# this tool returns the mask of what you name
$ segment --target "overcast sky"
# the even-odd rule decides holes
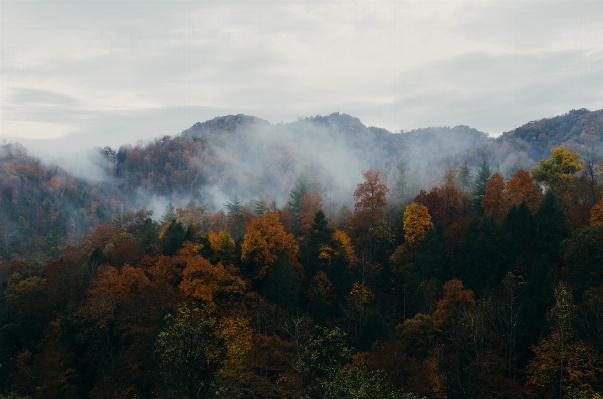
[[[529,121],[584,107],[594,110],[603,108],[603,1],[390,1],[252,1],[140,2],[0,2],[0,134],[5,141],[17,138],[26,145],[50,152],[56,143],[67,150],[145,141],[167,134],[176,134],[195,123],[223,115],[243,113],[261,117],[273,123],[337,111],[359,117],[363,123],[398,131],[422,127],[468,125],[496,136]]]

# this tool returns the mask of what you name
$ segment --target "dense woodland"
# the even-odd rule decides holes
[[[499,398],[602,398],[603,386],[603,112],[579,110],[557,117],[527,124],[494,140],[468,127],[426,129],[394,135],[382,129],[364,127],[356,118],[337,114],[274,126],[250,116],[224,117],[196,125],[175,138],[165,137],[143,147],[104,148],[98,160],[109,176],[106,182],[94,184],[74,178],[63,169],[43,165],[18,145],[4,145],[0,157],[0,398]],[[325,125],[332,145],[347,142],[349,161],[364,166],[346,200],[336,197],[337,173],[317,167],[282,142],[256,139],[261,130],[317,135],[304,127]],[[245,164],[250,182],[242,188],[237,162],[249,144],[265,149],[254,162]],[[136,203],[146,196],[188,200],[180,205],[168,204],[160,216]],[[204,202],[212,186],[229,195],[221,209]],[[414,151],[424,142],[439,144],[442,152]]]

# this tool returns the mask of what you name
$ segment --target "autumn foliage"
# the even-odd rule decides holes
[[[601,398],[603,382],[603,203],[596,197],[602,188],[600,170],[592,167],[592,176],[583,177],[581,155],[559,147],[530,173],[520,167],[507,174],[490,172],[486,164],[479,175],[484,190],[469,190],[473,183],[467,162],[460,165],[462,173],[449,166],[437,186],[423,190],[391,200],[386,182],[396,180],[377,169],[365,171],[347,205],[334,210],[320,185],[303,180],[293,188],[289,202],[279,208],[269,194],[246,204],[234,197],[223,210],[213,211],[192,201],[182,208],[168,205],[165,216],[153,219],[151,210],[125,210],[122,203],[57,171],[52,173],[16,151],[1,168],[0,205],[9,219],[0,222],[4,258],[0,258],[0,397],[29,398],[411,398],[463,399],[468,398]],[[192,137],[185,140],[186,150],[170,154],[172,139],[164,138],[151,145],[152,152],[161,155],[161,168],[139,176],[145,186],[164,192],[176,181],[198,188],[201,171],[187,175],[185,165],[196,164],[201,153]],[[132,189],[134,176],[129,168],[150,165],[142,151],[131,148],[115,163],[117,174]],[[35,187],[40,200],[27,214],[14,198],[27,187]],[[589,195],[580,195],[580,178],[590,183]],[[169,180],[161,173],[171,171]]]

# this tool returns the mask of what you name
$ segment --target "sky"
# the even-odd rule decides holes
[[[363,123],[397,132],[421,127],[467,125],[496,136],[532,120],[559,115],[576,108],[602,109],[603,101],[603,1],[327,1],[252,1],[172,2],[0,1],[0,139],[4,142],[19,141],[38,156],[60,160],[60,153],[79,153],[83,158],[92,147],[143,143],[165,135],[175,135],[197,122],[229,114],[250,114],[274,123],[290,122],[302,117],[342,112],[358,117]]]

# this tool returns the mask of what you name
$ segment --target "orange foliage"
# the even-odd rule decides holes
[[[494,218],[499,223],[501,223],[507,211],[507,209],[503,198],[504,194],[505,185],[503,177],[498,173],[494,173],[487,182],[485,194],[481,202],[482,207],[486,215]]]
[[[437,304],[436,309],[433,314],[434,324],[439,328],[447,325],[455,320],[458,321],[458,317],[460,313],[467,309],[475,306],[474,294],[472,290],[464,289],[464,286],[461,280],[453,279],[443,284],[444,296]]]
[[[539,184],[535,182],[527,171],[521,169],[506,183],[506,190],[504,194],[504,201],[510,206],[516,205],[518,208],[524,200],[530,211],[535,212],[538,206],[542,196],[542,193]]]
[[[217,295],[221,295],[230,296],[243,293],[245,289],[245,283],[240,277],[233,274],[234,270],[228,270],[221,264],[213,265],[207,260],[199,256],[188,256],[181,259],[187,264],[183,271],[183,279],[179,286],[183,293],[190,297],[203,300],[210,311],[215,307],[215,300]]]
[[[599,225],[603,225],[603,198],[600,202],[592,206],[590,213],[590,219],[589,221],[591,226]]]

